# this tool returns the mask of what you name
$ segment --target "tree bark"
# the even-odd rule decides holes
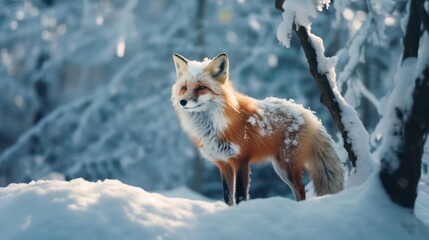
[[[409,80],[415,81],[415,86],[412,95],[413,104],[410,109],[402,109],[396,108],[396,116],[401,124],[400,130],[393,133],[394,136],[399,136],[400,142],[391,146],[390,151],[394,151],[400,165],[396,169],[392,169],[389,159],[384,156],[381,160],[381,165],[380,178],[383,185],[392,201],[406,208],[414,208],[415,201],[417,196],[417,186],[420,178],[421,170],[421,161],[427,136],[429,129],[429,67],[427,63],[421,77]],[[406,32],[403,41],[403,54],[402,63],[408,58],[417,58],[420,38],[421,34],[421,18],[419,13],[424,1],[416,0],[411,0],[410,4],[409,17]]]
[[[408,208],[414,208],[415,200],[417,196],[417,186],[420,178],[421,170],[421,161],[426,140],[429,129],[429,67],[426,67],[422,78],[416,80],[416,85],[413,94],[413,104],[408,118],[404,119],[404,114],[401,110],[397,109],[397,116],[403,123],[403,130],[396,133],[401,136],[401,141],[394,150],[399,162],[399,166],[396,170],[392,170],[390,163],[390,159],[383,157],[381,161],[380,179],[391,200],[401,206]]]

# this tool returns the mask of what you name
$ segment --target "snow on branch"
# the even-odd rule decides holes
[[[316,17],[317,11],[322,11],[324,6],[329,7],[330,0],[321,0],[317,1],[313,0],[289,0],[285,2],[284,0],[276,0],[276,8],[283,11],[283,20],[280,24],[278,28],[277,37],[282,44],[287,48],[291,47],[290,46],[290,42],[292,35],[292,28],[294,27],[296,32],[298,26],[310,26],[310,19]]]
[[[362,23],[362,25],[348,42],[347,45],[340,50],[337,55],[340,60],[345,60],[344,66],[337,66],[338,74],[337,84],[339,89],[343,89],[343,85],[349,81],[356,70],[358,64],[363,61],[362,58],[363,51],[366,43],[371,42],[376,45],[382,44],[386,39],[384,32],[385,25],[384,22],[386,12],[393,11],[389,3],[382,3],[388,6],[383,7],[384,11],[379,12],[374,10],[373,3],[370,1],[366,1],[366,5],[368,9],[368,13],[366,19]],[[337,0],[336,5],[343,4],[343,2],[339,3]],[[336,9],[337,13],[340,9]]]
[[[340,131],[343,138],[344,147],[348,153],[349,160],[356,169],[356,174],[348,180],[348,185],[355,185],[361,183],[372,171],[374,162],[370,153],[369,142],[369,137],[367,132],[359,118],[357,112],[349,105],[345,101],[338,90],[335,79],[336,77],[335,68],[336,58],[329,58],[324,55],[324,48],[322,39],[311,33],[311,26],[310,18],[315,17],[317,10],[321,10],[323,6],[329,7],[330,1],[314,1],[310,0],[304,1],[292,1],[276,0],[276,8],[283,11],[283,21],[279,26],[277,37],[287,48],[289,45],[290,35],[290,29],[293,29],[297,35],[302,46],[310,68],[310,72],[316,81],[321,91],[321,101],[328,109],[336,123]]]

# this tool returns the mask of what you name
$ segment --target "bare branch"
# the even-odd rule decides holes
[[[360,92],[362,95],[364,97],[373,105],[375,109],[379,109],[380,105],[380,104],[379,100],[375,97],[373,93],[369,91],[365,85],[363,84],[361,80],[358,80],[356,84],[356,85],[360,91]]]

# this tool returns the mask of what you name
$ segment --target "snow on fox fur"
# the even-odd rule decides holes
[[[225,202],[230,205],[238,204],[241,200],[249,200],[248,191],[250,179],[249,164],[270,159],[275,170],[280,177],[292,190],[297,201],[305,200],[305,191],[302,181],[302,173],[304,168],[308,171],[311,178],[317,195],[336,193],[343,188],[343,172],[340,161],[333,148],[333,142],[318,118],[309,110],[291,101],[274,98],[267,98],[263,100],[257,100],[239,93],[233,87],[229,79],[229,61],[227,55],[223,53],[211,60],[206,58],[202,62],[189,60],[177,54],[173,55],[176,71],[177,79],[172,88],[172,103],[183,128],[204,157],[217,165],[220,171],[223,185]]]

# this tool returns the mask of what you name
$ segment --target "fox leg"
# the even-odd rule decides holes
[[[218,166],[220,173],[223,186],[224,200],[228,205],[233,206],[235,201],[235,173],[231,165],[225,162],[221,161],[217,161],[216,164]]]
[[[249,189],[249,185],[250,177],[249,178],[250,173],[250,169],[249,164],[246,162],[239,165],[236,171],[236,187],[235,198],[236,204],[239,204],[239,202],[244,201],[248,201],[249,197],[248,193]]]
[[[272,162],[274,169],[281,179],[289,186],[292,191],[294,196],[297,201],[305,200],[305,189],[303,184],[302,183],[302,177],[301,168],[296,166],[292,163],[282,160],[278,159],[274,159]]]

